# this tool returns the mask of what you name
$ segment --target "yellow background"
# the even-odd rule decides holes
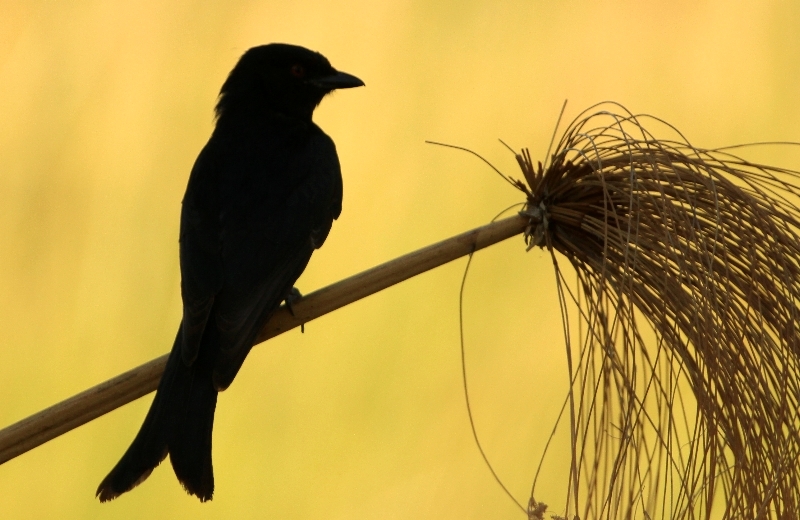
[[[11,423],[167,351],[180,318],[177,230],[180,202],[192,163],[212,129],[212,106],[227,73],[247,47],[274,41],[300,44],[323,52],[337,68],[360,76],[368,87],[335,93],[323,102],[314,119],[336,140],[345,179],[344,211],[324,248],[316,254],[297,286],[306,293],[386,260],[486,222],[521,197],[478,160],[466,154],[424,144],[428,138],[478,150],[507,173],[518,176],[514,159],[496,140],[499,136],[514,147],[529,146],[535,158],[543,158],[561,103],[568,97],[567,121],[590,104],[609,99],[676,124],[695,145],[710,147],[761,140],[800,140],[800,9],[789,2],[397,2],[391,1],[309,2],[19,2],[0,0],[0,426]],[[134,491],[107,505],[94,500],[95,487],[132,440],[152,399],[148,396],[0,466],[0,518],[521,518],[521,514],[493,482],[474,445],[465,413],[458,345],[458,289],[465,261],[460,260],[338,311],[255,349],[232,387],[220,396],[213,439],[217,491],[213,502],[202,505],[181,490],[167,462]],[[473,409],[484,446],[508,488],[524,504],[542,450],[567,386],[562,338],[550,260],[539,249],[526,254],[519,238],[478,254],[466,293],[466,337]],[[560,510],[566,488],[566,430],[561,428],[536,496]],[[782,149],[747,153],[750,158],[799,167]]]

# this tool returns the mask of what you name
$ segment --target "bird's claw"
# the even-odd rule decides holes
[[[286,306],[291,315],[295,318],[295,314],[293,308],[293,304],[300,300],[302,298],[302,294],[296,287],[292,287],[289,293],[284,300]],[[304,323],[301,323],[301,333],[304,333]]]
[[[295,315],[293,308],[293,304],[300,300],[302,298],[302,294],[296,287],[292,287],[289,293],[284,300],[286,306],[293,318]]]

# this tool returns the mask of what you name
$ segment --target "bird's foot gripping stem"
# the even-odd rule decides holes
[[[295,315],[293,308],[293,304],[300,300],[302,297],[302,293],[296,287],[292,287],[289,293],[284,300],[286,306],[293,318]],[[304,324],[301,324],[301,333],[304,333]]]

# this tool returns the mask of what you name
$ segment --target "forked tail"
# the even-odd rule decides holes
[[[169,454],[176,476],[188,493],[196,496],[203,502],[213,497],[214,485],[212,461],[212,432],[217,393],[212,384],[213,359],[218,345],[216,327],[207,327],[197,358],[191,366],[186,366],[181,357],[182,332],[180,328],[150,409],[138,434],[121,459],[101,483],[96,493],[101,502],[109,501],[130,490],[146,479],[154,469]]]

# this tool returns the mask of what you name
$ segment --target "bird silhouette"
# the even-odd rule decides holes
[[[335,70],[323,55],[295,45],[271,44],[248,49],[236,64],[221,89],[216,108],[216,128],[194,164],[183,201],[180,224],[180,258],[183,317],[155,397],[141,429],[124,455],[99,486],[96,494],[103,503],[127,492],[143,481],[168,454],[176,476],[187,492],[205,502],[213,497],[212,434],[217,394],[231,384],[262,328],[282,302],[293,294],[293,285],[306,266],[314,250],[322,246],[342,206],[342,179],[334,142],[311,120],[315,107],[333,90],[365,85],[357,77]]]

